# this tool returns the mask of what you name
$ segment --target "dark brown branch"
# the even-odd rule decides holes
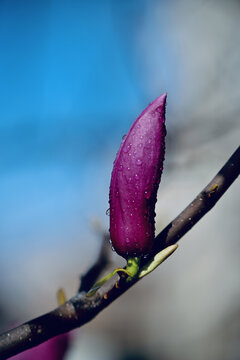
[[[240,146],[237,149],[226,163],[213,179],[181,213],[155,238],[155,246],[153,251],[156,253],[168,246],[177,242],[181,238],[214,206],[239,175],[240,171]]]
[[[85,292],[79,293],[64,304],[53,311],[28,322],[0,336],[0,359],[2,360],[39,344],[57,335],[83,325],[88,322],[112,302],[137,282],[137,280],[127,284],[124,280],[114,283],[114,286],[104,291],[101,289],[91,298],[87,297]],[[156,237],[156,244],[152,253],[155,254],[160,250],[171,244],[175,243],[188,231],[211,209],[239,175],[240,169],[240,146],[224,166],[208,185],[206,186],[191,204]]]
[[[87,272],[87,273],[81,276],[81,281],[80,286],[78,291],[80,292],[84,291],[88,291],[94,284],[97,280],[97,279],[101,274],[101,273],[106,267],[109,263],[109,256],[110,258],[109,249],[109,243],[108,243],[110,238],[108,233],[104,232],[102,234],[103,239],[102,240],[102,244],[98,257],[96,261],[93,265]]]

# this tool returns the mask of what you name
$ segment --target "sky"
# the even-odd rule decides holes
[[[73,221],[73,213],[78,212],[78,218],[90,217],[92,213],[103,217],[107,203],[111,166],[122,137],[134,119],[152,99],[148,90],[144,91],[141,87],[142,77],[138,75],[141,69],[141,58],[133,63],[136,56],[135,38],[141,23],[145,21],[149,5],[145,2],[81,1],[0,1],[0,42],[1,46],[0,63],[0,91],[1,97],[0,148],[3,155],[0,160],[1,204],[2,222],[1,231],[3,240],[1,252],[3,259],[16,258],[14,254],[26,248],[23,244],[38,243],[33,239],[35,232],[42,233],[41,244],[49,243],[49,237],[45,233],[62,226],[64,222]],[[96,177],[101,180],[96,183]]]

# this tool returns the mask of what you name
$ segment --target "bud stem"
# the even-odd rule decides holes
[[[129,282],[134,278],[136,277],[139,272],[139,270],[140,258],[136,257],[131,257],[133,258],[128,258],[127,263],[126,269],[118,268],[116,269],[112,272],[107,275],[98,282],[93,285],[93,286],[88,292],[86,296],[91,297],[95,294],[97,290],[109,280],[117,273],[123,273],[128,275],[126,281]]]
[[[126,269],[130,275],[127,279],[127,282],[131,281],[134,278],[138,275],[140,267],[140,257],[131,257],[127,259],[127,264]]]

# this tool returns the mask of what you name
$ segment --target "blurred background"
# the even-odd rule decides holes
[[[80,274],[86,271],[98,254],[102,238],[91,228],[91,221],[96,217],[107,231],[109,218],[105,214],[108,204],[108,194],[112,164],[122,138],[135,119],[148,104],[163,92],[168,91],[167,120],[167,145],[165,167],[158,195],[157,212],[157,233],[182,210],[211,179],[238,146],[240,135],[239,119],[240,107],[240,2],[236,0],[170,0],[104,0],[100,1],[54,0],[29,1],[0,0],[0,261],[0,330],[4,330],[13,324],[28,320],[56,307],[56,290],[63,286],[69,298],[77,291]],[[212,211],[181,240],[179,250],[153,274],[139,283],[86,326],[76,331],[66,359],[111,360],[179,360],[202,359],[235,360],[240,358],[240,339],[239,183],[235,182]],[[112,267],[123,264],[123,259],[112,253]]]

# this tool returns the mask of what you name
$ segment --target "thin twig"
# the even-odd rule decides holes
[[[90,269],[85,274],[81,276],[81,280],[80,285],[78,292],[88,291],[94,284],[97,280],[97,279],[110,262],[109,259],[110,258],[109,241],[110,238],[108,233],[104,232],[101,233],[102,237],[102,243],[100,251],[98,257],[96,261]]]
[[[2,360],[14,355],[39,344],[55,336],[81,326],[93,319],[96,315],[137,282],[138,280],[128,283],[121,279],[119,282],[115,282],[114,286],[101,293],[102,288],[92,297],[87,297],[85,292],[78,293],[63,305],[52,311],[46,314],[28,322],[0,336],[0,359]],[[238,176],[240,171],[240,146],[223,167],[213,179],[201,192],[182,213],[173,220],[156,238],[156,243],[152,255],[156,254],[165,247],[175,243],[199,221],[217,202]]]

